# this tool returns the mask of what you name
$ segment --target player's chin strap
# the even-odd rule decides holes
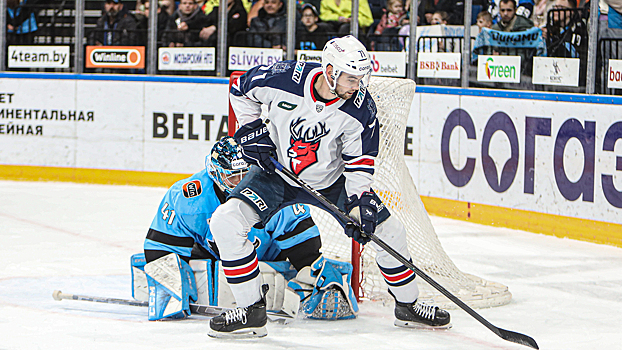
[[[496,327],[429,276],[400,254],[376,235],[372,233],[368,235],[371,240],[405,266],[411,270],[454,303],[501,338],[505,340],[531,347],[535,349],[540,349],[534,339],[526,335]],[[350,223],[359,227],[359,223],[344,212],[320,193],[297,176],[273,158],[270,158],[275,166],[277,171],[289,178],[326,207],[330,211],[338,217],[345,223]]]

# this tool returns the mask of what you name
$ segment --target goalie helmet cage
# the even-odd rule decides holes
[[[373,187],[393,215],[397,216],[406,227],[409,251],[414,264],[472,308],[481,308],[504,305],[510,302],[511,294],[506,286],[499,283],[489,281],[461,271],[457,268],[443,249],[417,191],[404,158],[404,138],[408,117],[415,92],[415,82],[407,79],[372,77],[369,90],[376,103],[380,127],[380,145],[379,154],[376,160]],[[345,236],[341,227],[331,215],[315,207],[311,207],[313,218],[321,233],[322,239],[322,252],[327,257],[343,261],[350,261],[354,268],[352,285],[358,300],[362,299],[387,301],[391,300],[382,276],[375,262],[375,253],[373,248],[361,247],[354,241]],[[456,308],[452,302],[421,279],[417,278],[421,300],[446,308]],[[234,113],[229,106],[229,134],[233,135],[237,126]],[[234,80],[245,72],[233,72],[230,78],[230,88]]]

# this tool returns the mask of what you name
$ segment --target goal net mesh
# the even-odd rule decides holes
[[[380,127],[380,149],[376,161],[373,187],[393,215],[397,216],[406,227],[409,250],[414,264],[452,293],[470,306],[476,308],[496,306],[509,303],[511,296],[507,286],[480,278],[460,271],[444,251],[423,205],[404,159],[404,137],[409,113],[415,92],[415,82],[407,79],[372,77],[369,90],[376,103]],[[316,208],[312,208],[312,215],[322,234],[322,252],[328,257],[347,261],[351,261],[351,240],[343,234],[343,230],[332,216],[325,212]],[[375,262],[375,250],[367,245],[360,254],[361,290],[363,299],[387,301],[391,299],[387,291],[387,287]],[[417,278],[421,299],[445,308],[456,308],[453,303],[420,278]]]

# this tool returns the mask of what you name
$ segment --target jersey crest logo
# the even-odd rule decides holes
[[[202,193],[202,189],[201,182],[198,180],[194,180],[184,184],[182,187],[184,197],[189,198],[197,197],[198,196]]]
[[[316,153],[320,145],[321,138],[327,135],[331,131],[326,129],[325,123],[319,122],[311,128],[310,126],[306,128],[301,124],[306,120],[300,117],[290,123],[290,129],[291,135],[290,142],[291,146],[288,150],[288,156],[290,159],[291,168],[296,175],[298,175],[309,166],[317,162],[317,155]]]
[[[324,109],[324,106],[323,105],[318,103],[317,105],[316,103],[316,112],[319,113]]]

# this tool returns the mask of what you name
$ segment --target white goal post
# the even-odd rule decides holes
[[[421,200],[404,159],[404,138],[408,117],[415,92],[415,82],[409,79],[372,77],[370,84],[369,91],[376,102],[380,127],[380,145],[379,154],[376,159],[373,188],[393,214],[397,216],[406,227],[409,250],[414,264],[472,308],[479,308],[497,306],[509,303],[511,299],[511,294],[505,285],[489,281],[463,272],[458,269],[443,249]],[[341,227],[331,215],[317,208],[312,208],[312,216],[321,233],[322,241],[322,253],[329,258],[353,262],[355,274],[352,280],[352,285],[359,300],[390,300],[386,285],[375,262],[375,253],[372,247],[362,249],[345,235]],[[455,308],[454,304],[420,278],[417,278],[421,299],[444,308]],[[236,126],[235,117],[230,108],[229,123],[229,131],[232,136]],[[244,72],[234,72],[230,78],[230,84]]]

